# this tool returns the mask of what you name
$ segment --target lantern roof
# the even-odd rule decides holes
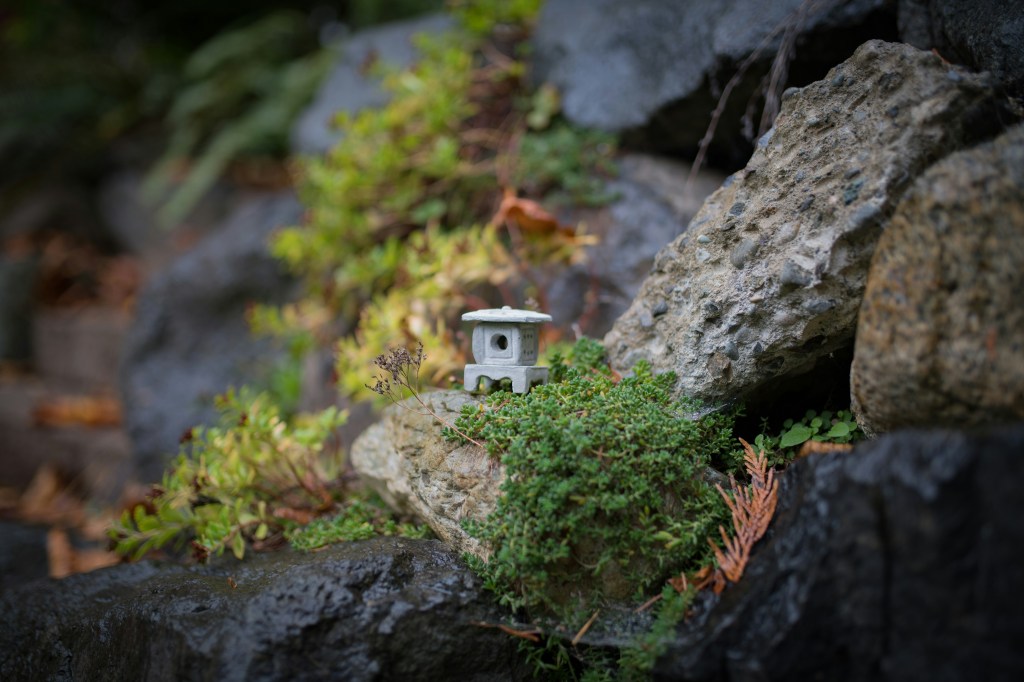
[[[462,321],[509,323],[521,323],[538,324],[551,321],[552,317],[550,315],[527,310],[515,309],[505,306],[499,309],[484,309],[462,314]]]

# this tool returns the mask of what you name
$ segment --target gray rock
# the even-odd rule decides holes
[[[0,594],[0,675],[5,679],[289,680],[514,680],[528,677],[514,638],[476,623],[498,623],[507,615],[492,602],[459,558],[436,541],[380,538],[343,544],[310,554],[284,552],[190,568],[149,562],[118,566],[57,581],[42,581]]]
[[[780,43],[781,31],[772,33],[805,4],[802,0],[731,0],[723,3],[698,0],[551,0],[544,5],[535,32],[534,81],[554,83],[562,93],[564,114],[576,124],[612,131],[632,130],[653,123],[655,129],[646,141],[658,147],[695,147],[704,133],[705,124],[680,126],[680,122],[709,121],[720,89],[746,57],[764,43],[762,58],[736,89],[718,131],[724,147],[737,146],[728,140],[729,131],[738,131],[747,100],[758,86]],[[804,49],[798,49],[792,71],[808,70],[820,72],[846,58],[855,46],[870,38],[892,37],[896,32],[890,4],[882,0],[857,0],[853,2],[831,3],[805,17],[799,36]],[[813,35],[813,49],[806,48]],[[883,28],[892,23],[892,32]]]
[[[103,182],[96,196],[98,212],[105,230],[119,249],[137,256],[151,269],[163,269],[182,252],[181,245],[211,233],[224,222],[226,216],[238,205],[241,191],[224,182],[218,183],[208,190],[189,213],[188,219],[172,227],[160,226],[155,207],[141,196],[145,173],[131,169],[122,169],[110,174]]]
[[[649,360],[656,371],[675,370],[678,392],[715,403],[747,396],[776,379],[809,371],[819,359],[851,345],[869,261],[884,223],[910,182],[935,160],[992,131],[995,96],[982,77],[965,72],[956,83],[945,76],[950,68],[934,55],[904,45],[870,41],[823,79],[787,98],[769,143],[756,151],[747,166],[708,199],[686,232],[657,254],[653,270],[633,303],[604,340],[614,367],[624,372],[641,359]],[[738,268],[731,257],[744,242],[757,248]],[[668,312],[650,321],[645,315],[658,300],[668,301]],[[731,339],[737,345],[738,360],[719,352]],[[894,108],[901,112],[893,119],[887,112]],[[848,178],[851,167],[860,172]]]
[[[795,462],[780,478],[779,504],[768,534],[756,546],[740,582],[728,586],[719,598],[708,594],[699,599],[693,616],[679,627],[676,639],[655,668],[656,680],[819,680],[881,682],[900,680],[1014,680],[1024,678],[1024,570],[1024,497],[1017,492],[1024,472],[1024,426],[1014,428],[973,435],[945,431],[897,433],[859,446],[852,452],[812,456]]]
[[[402,513],[413,514],[432,528],[436,535],[458,551],[486,558],[490,551],[466,533],[461,524],[466,520],[482,521],[494,508],[504,476],[504,467],[481,448],[465,441],[446,441],[441,436],[442,425],[410,397],[400,406],[395,404],[385,410],[380,421],[366,430],[352,445],[349,458],[361,478],[391,506]],[[441,417],[452,424],[463,404],[476,400],[465,391],[438,391],[423,394],[424,401]]]
[[[632,301],[649,272],[655,256],[659,250],[682,233],[707,196],[721,185],[725,175],[706,169],[699,171],[686,191],[690,165],[649,155],[629,154],[619,161],[619,177],[606,183],[606,191],[616,199],[606,207],[581,211],[570,218],[585,224],[588,233],[598,236],[601,242],[588,249],[586,262],[559,273],[549,286],[548,297],[555,323],[567,326],[576,323],[584,334],[594,337],[603,336]],[[659,306],[651,313],[658,316],[667,310],[667,302],[664,310]]]
[[[379,80],[370,75],[368,68],[378,61],[398,67],[404,67],[412,64],[418,55],[411,38],[418,33],[440,33],[453,26],[453,20],[448,15],[429,15],[424,17],[384,25],[360,32],[345,41],[335,68],[321,86],[313,102],[299,117],[292,130],[291,141],[292,152],[299,154],[323,154],[336,144],[342,134],[331,125],[335,116],[340,110],[355,114],[364,109],[380,107],[387,103],[389,97],[380,87]]]
[[[1012,0],[898,0],[898,11],[900,36],[904,41],[922,49],[937,49],[947,60],[966,64],[978,70],[988,71],[1016,97],[1024,97],[1024,3]]]
[[[928,170],[905,195],[881,239],[872,262],[858,322],[851,378],[853,408],[860,425],[868,434],[913,425],[966,426],[1024,418],[1024,308],[1019,297],[1024,289],[1024,126],[1018,126],[992,142],[951,155]]]
[[[120,384],[125,411],[125,425],[136,449],[139,473],[146,480],[158,480],[168,459],[177,452],[179,440],[188,428],[213,421],[212,398],[231,386],[251,383],[277,356],[269,341],[252,337],[245,319],[246,307],[253,302],[284,302],[293,290],[293,282],[269,254],[267,240],[272,230],[298,221],[302,207],[290,193],[257,195],[240,205],[221,228],[148,283],[137,301],[137,316],[125,342]]]

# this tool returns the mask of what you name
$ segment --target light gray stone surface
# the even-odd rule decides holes
[[[1024,210],[1024,126],[1018,126],[992,142],[951,155],[928,170],[907,193],[881,239],[871,265],[858,323],[851,377],[852,405],[860,426],[869,434],[903,427],[938,425],[958,427],[1024,419]]]
[[[481,448],[465,441],[446,441],[441,437],[442,425],[410,397],[400,405],[392,405],[384,411],[381,421],[368,428],[353,444],[350,453],[350,461],[363,480],[391,506],[404,513],[411,513],[428,524],[439,538],[458,551],[486,558],[488,550],[467,534],[461,525],[466,519],[483,520],[494,507],[505,468]],[[463,391],[438,391],[423,394],[423,399],[440,417],[452,424],[463,405],[477,400]]]
[[[764,137],[748,165],[707,200],[685,234],[661,251],[640,293],[604,340],[614,367],[623,372],[644,358],[658,371],[673,370],[678,374],[677,392],[714,403],[743,397],[777,379],[811,370],[816,361],[851,345],[869,261],[884,224],[909,183],[931,163],[991,130],[997,123],[993,93],[983,77],[944,64],[937,56],[905,45],[870,41],[821,80],[788,97],[773,131]]]

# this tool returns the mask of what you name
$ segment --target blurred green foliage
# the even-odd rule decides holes
[[[229,67],[206,81],[213,87],[224,88],[227,77],[237,76],[244,82],[228,83],[219,104],[195,107],[203,60],[195,51],[216,52],[253,35],[253,27],[268,22],[283,25],[281,10],[295,13],[305,30],[291,26],[290,56],[313,58],[323,37],[440,8],[443,0],[343,0],[332,4],[317,0],[245,0],[154,2],[145,0],[7,0],[0,4],[0,159],[0,193],[46,178],[84,183],[105,169],[117,139],[143,131],[159,138],[165,115],[173,106],[175,112],[165,124],[176,139],[168,152],[203,148],[209,157],[192,182],[198,186],[232,149],[263,150],[287,131],[287,109],[315,74],[285,72],[281,48],[287,41],[275,39],[260,50],[248,48],[252,69],[222,60],[210,67]],[[247,79],[262,69],[268,80],[259,84]],[[276,104],[265,94],[268,87],[278,87]],[[198,140],[185,145],[184,137],[198,132]],[[270,65],[281,66],[279,74],[266,75]],[[263,105],[260,114],[250,110],[254,101]],[[187,206],[188,191],[177,203]]]
[[[147,178],[144,194],[149,201],[160,206],[158,213],[162,223],[169,227],[178,224],[222,175],[230,163],[245,155],[282,158],[287,154],[290,125],[313,95],[332,64],[334,52],[318,47],[317,37],[303,14],[291,11],[278,11],[247,25],[217,35],[194,52],[184,64],[181,83],[165,119],[170,135],[165,153]]]
[[[272,249],[307,285],[303,300],[279,309],[259,309],[252,317],[255,329],[283,336],[303,334],[329,342],[336,319],[347,320],[353,331],[338,341],[337,377],[343,395],[365,399],[365,374],[382,348],[400,345],[411,349],[419,341],[429,350],[422,373],[429,385],[444,385],[467,360],[459,316],[468,309],[503,303],[516,306],[532,296],[544,307],[543,269],[580,261],[589,240],[572,226],[559,225],[553,218],[528,231],[511,224],[496,209],[522,191],[530,198],[553,204],[559,198],[579,204],[603,202],[601,176],[613,174],[614,141],[608,136],[575,129],[555,120],[558,103],[531,97],[523,80],[524,64],[492,47],[483,49],[487,39],[463,28],[438,36],[419,36],[417,43],[422,58],[413,66],[399,71],[382,65],[383,87],[392,98],[382,109],[338,116],[337,123],[345,135],[326,156],[305,161],[299,193],[308,210],[305,224],[279,231]],[[532,116],[541,105],[546,116]]]
[[[332,447],[335,430],[343,424],[347,415],[332,408],[315,416],[301,417],[285,422],[276,406],[265,396],[244,391],[239,394],[229,392],[217,400],[222,419],[217,427],[195,427],[173,466],[146,501],[128,510],[109,532],[118,553],[137,559],[166,546],[181,547],[190,540],[196,555],[202,559],[229,550],[240,559],[248,546],[280,544],[286,531],[321,515],[337,513],[347,503],[341,479],[342,457],[336,446]]]

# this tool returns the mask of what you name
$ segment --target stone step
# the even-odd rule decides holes
[[[49,426],[38,423],[35,414],[40,406],[56,398],[79,394],[69,393],[68,385],[60,385],[34,377],[0,378],[0,485],[24,489],[42,465],[49,464],[74,481],[83,494],[98,500],[116,501],[133,471],[130,441],[121,426],[104,426],[92,427],[84,425]]]
[[[33,321],[33,365],[41,378],[48,382],[88,391],[116,389],[121,350],[131,319],[128,313],[118,308],[102,306],[90,306],[85,308],[68,309],[50,308],[36,311]]]

